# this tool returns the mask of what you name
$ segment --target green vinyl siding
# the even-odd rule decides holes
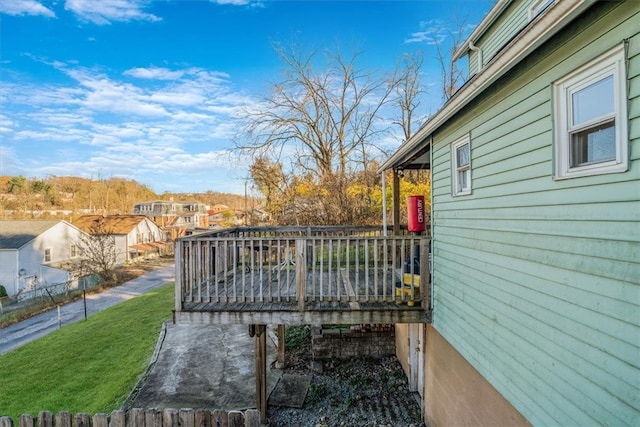
[[[529,9],[535,0],[523,0],[512,3],[489,29],[483,35],[475,44],[482,50],[483,64],[479,64],[478,59],[478,53],[470,51],[469,71],[469,75],[473,75],[479,71],[481,66],[489,62],[495,55],[495,54],[513,39],[529,22]]]
[[[534,425],[637,425],[640,421],[640,25],[640,1],[599,2],[508,73],[433,134],[432,175],[433,275],[434,327]],[[629,171],[555,181],[553,171],[554,136],[552,83],[621,43],[628,39]],[[453,198],[451,180],[451,142],[470,134],[473,194]]]
[[[468,76],[472,76],[476,73],[477,73],[480,67],[478,53],[474,52],[475,51],[470,51],[468,55]]]

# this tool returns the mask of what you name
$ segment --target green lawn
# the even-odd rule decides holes
[[[18,416],[25,413],[36,416],[42,409],[56,413],[64,410],[73,413],[83,412],[92,415],[98,412],[110,412],[120,407],[145,370],[153,353],[162,323],[170,317],[173,306],[174,285],[167,285],[157,290],[129,300],[74,324],[66,326],[44,337],[0,357],[0,416],[10,415],[17,423]]]

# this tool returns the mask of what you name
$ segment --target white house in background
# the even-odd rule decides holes
[[[4,286],[9,296],[15,296],[18,292],[31,290],[37,287],[67,282],[72,279],[74,262],[80,261],[76,244],[84,232],[73,225],[63,220],[2,220],[0,224],[0,284]]]
[[[90,234],[94,231],[96,225],[100,224],[100,230],[114,236],[116,252],[116,265],[122,265],[129,262],[156,257],[170,250],[171,246],[167,244],[165,233],[149,218],[143,215],[116,215],[112,216],[92,215],[86,215],[80,217],[73,222],[80,229]]]

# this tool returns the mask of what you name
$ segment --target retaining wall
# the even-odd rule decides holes
[[[347,358],[361,356],[367,356],[377,358],[395,356],[395,330],[393,325],[356,325],[348,329],[324,329],[315,326],[311,328],[312,350],[313,356],[315,360],[325,360],[333,358]]]

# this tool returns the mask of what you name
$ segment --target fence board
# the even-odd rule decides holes
[[[120,410],[116,410],[111,413],[109,424],[109,427],[126,427],[126,414],[124,411]]]
[[[211,427],[211,412],[207,410],[203,409],[198,409],[195,413],[195,427]],[[151,427],[149,426],[144,426],[147,427]]]
[[[258,427],[262,425],[261,422],[261,418],[260,411],[259,411],[255,409],[249,409],[251,410],[247,410],[244,414],[244,426],[247,427]]]
[[[66,411],[61,411],[56,414],[55,419],[55,426],[58,427],[71,427],[72,425],[71,416],[70,412]]]
[[[92,419],[93,421],[93,427],[108,427],[108,415],[104,413],[95,413]]]
[[[212,412],[211,421],[211,423],[212,427],[228,427],[228,415],[226,411],[225,411],[216,410]]]
[[[239,411],[230,411],[228,414],[228,426],[231,427],[243,427],[245,426],[243,413]]]
[[[24,414],[19,417],[19,419],[18,423],[19,427],[34,427],[35,422],[34,417],[28,414]]]
[[[91,427],[91,419],[89,415],[85,413],[79,413],[75,415],[74,423],[74,427]]]
[[[127,427],[131,427],[144,426],[145,424],[145,410],[138,408],[134,408],[129,411],[128,417],[127,415],[126,419],[126,423]]]
[[[179,425],[179,414],[177,410],[175,409],[164,409],[162,415],[163,423],[163,427],[178,427]]]
[[[2,416],[4,417],[0,417],[0,427],[13,427],[13,419],[7,416]]]
[[[53,425],[53,413],[49,411],[41,411],[38,416],[37,422],[37,426],[40,427],[52,427]]]
[[[195,425],[195,413],[193,410],[189,409],[181,409],[179,412],[179,423],[180,427],[194,427]]]
[[[150,409],[145,412],[145,427],[162,427],[162,412],[158,409]],[[98,426],[93,426],[96,427]]]

